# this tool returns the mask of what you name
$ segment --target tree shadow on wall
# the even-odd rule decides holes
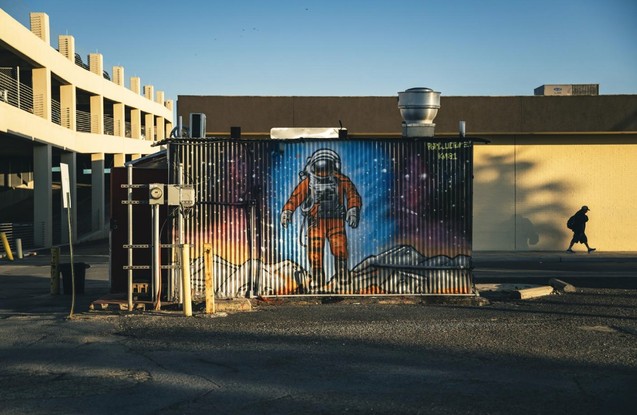
[[[515,248],[517,250],[530,250],[537,246],[540,240],[540,236],[539,231],[533,222],[527,217],[519,215],[512,215],[509,220],[506,221],[502,224],[507,228],[514,230]]]
[[[481,158],[481,164],[474,164],[474,223],[482,235],[476,235],[480,245],[477,249],[494,250],[560,250],[568,237],[566,228],[560,225],[570,214],[570,204],[563,200],[567,189],[566,183],[548,180],[532,186],[522,186],[523,178],[539,174],[537,163],[524,161],[516,163],[513,151],[507,154],[486,155]],[[542,194],[541,199],[536,196]]]

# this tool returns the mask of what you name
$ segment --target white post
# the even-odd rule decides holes
[[[183,290],[182,294],[183,308],[184,316],[192,316],[191,292],[190,281],[190,244],[183,244],[182,247],[181,259],[182,279]]]
[[[71,270],[72,298],[70,313],[68,318],[73,318],[76,296],[74,261],[72,231],[72,217],[71,213],[72,205],[69,172],[68,164],[60,163],[61,179],[62,190],[63,206],[67,211],[67,220],[68,226],[70,261]]]
[[[17,238],[15,242],[16,242],[16,246],[17,254],[18,259],[23,259],[22,241],[21,238]]]
[[[161,276],[161,240],[160,235],[159,204],[156,204],[152,206],[152,219],[153,223],[152,240],[153,238],[152,247],[152,263],[153,299],[155,303],[155,309],[160,310],[161,282],[160,284]]]

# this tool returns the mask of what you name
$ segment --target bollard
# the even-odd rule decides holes
[[[204,250],[205,256],[204,261],[205,283],[205,314],[215,314],[215,304],[214,281],[212,262],[212,244],[206,243],[204,246]]]
[[[60,272],[59,267],[60,247],[51,247],[51,278],[50,287],[51,295],[60,295]]]
[[[16,245],[17,255],[18,259],[23,259],[22,241],[21,238],[17,238],[16,241]]]
[[[4,249],[7,255],[7,258],[12,261],[14,260],[12,251],[11,250],[6,234],[4,232],[0,232],[0,238],[4,247]]]

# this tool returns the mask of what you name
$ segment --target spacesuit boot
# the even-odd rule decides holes
[[[296,270],[293,274],[295,281],[297,285],[297,290],[299,294],[308,293],[310,288],[311,280],[310,276],[304,271]]]
[[[342,260],[336,259],[335,262],[336,275],[338,283],[342,285],[347,285],[351,284],[351,279],[346,260]]]
[[[325,285],[326,285],[326,281],[325,274],[322,268],[312,269],[312,285],[309,291],[313,293],[318,293],[323,290]]]

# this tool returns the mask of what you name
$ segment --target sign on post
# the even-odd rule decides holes
[[[69,175],[68,164],[60,163],[61,180],[62,192],[63,206],[66,210],[71,208],[70,187]]]

